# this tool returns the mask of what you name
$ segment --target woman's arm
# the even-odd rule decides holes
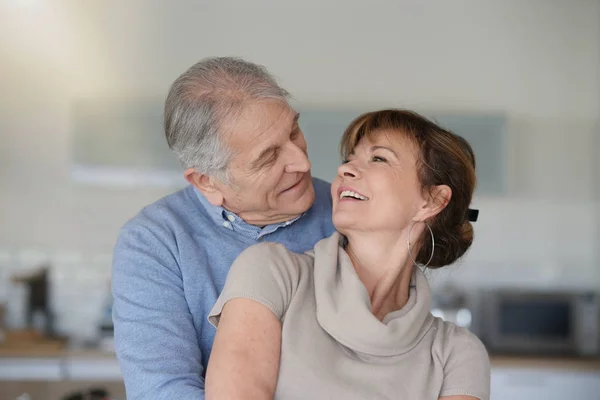
[[[265,306],[253,300],[241,298],[236,298],[228,301],[223,308],[208,365],[205,384],[206,400],[233,400],[246,399],[261,400],[265,399],[272,400],[274,395],[278,377],[281,343],[281,323],[271,310]]]

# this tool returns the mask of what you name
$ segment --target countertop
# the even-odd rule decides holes
[[[527,368],[560,369],[577,370],[596,371],[600,372],[600,357],[588,358],[566,357],[547,357],[504,355],[491,355],[490,359],[492,367],[503,368]],[[45,350],[37,349],[18,349],[0,348],[0,359],[5,358],[58,358],[110,360],[116,358],[114,353],[107,352],[96,349],[49,349]]]
[[[499,368],[525,368],[548,369],[565,369],[577,371],[593,371],[600,372],[600,357],[587,358],[571,357],[551,357],[504,355],[491,355],[490,359],[492,367]]]
[[[5,358],[43,358],[47,359],[58,358],[78,358],[106,359],[115,358],[114,352],[108,351],[112,349],[111,340],[108,338],[102,339],[94,343],[85,344],[72,342],[65,338],[58,337],[54,338],[44,337],[37,332],[32,330],[15,330],[6,332],[4,340],[0,344],[0,359]]]

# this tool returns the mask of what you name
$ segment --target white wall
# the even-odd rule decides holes
[[[600,190],[594,188],[593,159],[598,150],[600,95],[600,2],[531,0],[481,1],[359,1],[247,2],[239,0],[214,2],[141,0],[90,2],[46,2],[7,0],[0,5],[0,91],[0,255],[0,267],[6,278],[10,271],[28,269],[41,259],[55,260],[55,302],[63,329],[90,336],[106,287],[110,265],[110,253],[119,226],[142,206],[169,192],[165,189],[141,188],[131,189],[81,186],[69,181],[69,106],[77,98],[163,96],[176,76],[200,58],[213,55],[237,55],[266,65],[302,103],[327,105],[400,106],[422,109],[506,112],[510,119],[510,195],[503,198],[481,198],[474,203],[481,208],[475,245],[463,265],[446,273],[452,279],[475,284],[510,283],[600,285],[600,256],[597,250]],[[21,296],[23,292],[0,282],[0,300]],[[18,302],[11,301],[12,322],[17,323]]]

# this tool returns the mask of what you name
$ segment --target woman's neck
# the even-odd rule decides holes
[[[406,234],[386,233],[361,232],[347,234],[348,243],[346,248],[357,274],[367,290],[371,301],[373,314],[381,321],[388,313],[402,308],[408,302],[410,281],[413,269],[413,263],[408,253]]]

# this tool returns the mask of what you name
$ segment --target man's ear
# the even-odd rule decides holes
[[[452,191],[450,187],[446,185],[438,185],[431,188],[427,196],[426,202],[418,216],[418,221],[425,221],[430,219],[434,217],[438,214],[447,206],[451,199],[452,195]]]
[[[216,206],[222,206],[224,199],[224,197],[215,179],[207,175],[199,173],[193,168],[189,168],[184,171],[184,176],[186,180],[203,194],[210,203]]]

